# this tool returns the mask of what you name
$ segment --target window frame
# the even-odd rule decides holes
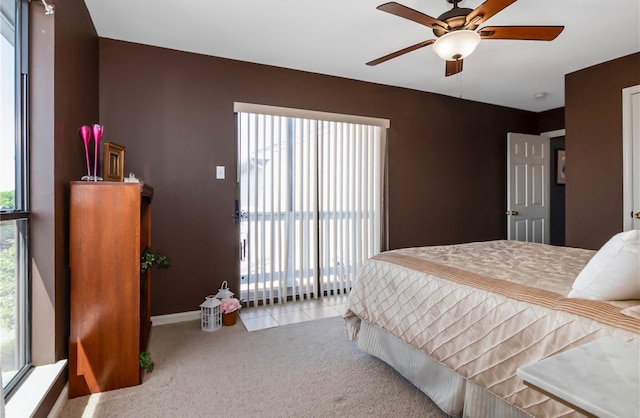
[[[16,303],[20,311],[19,315],[24,321],[24,329],[20,329],[18,333],[25,349],[21,354],[24,358],[24,363],[9,382],[3,382],[3,397],[7,398],[18,385],[32,367],[31,356],[31,307],[30,292],[31,286],[30,253],[30,223],[29,200],[29,109],[28,38],[29,4],[28,0],[16,0],[15,31],[15,114],[15,181],[14,208],[10,210],[0,210],[0,221],[16,221],[16,271],[18,278],[23,284],[16,289],[18,294]],[[24,226],[20,226],[19,221],[24,221]]]

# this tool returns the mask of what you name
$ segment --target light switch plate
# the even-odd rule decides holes
[[[216,179],[225,179],[225,166],[216,166]]]

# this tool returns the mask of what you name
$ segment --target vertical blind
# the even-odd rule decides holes
[[[255,304],[279,303],[347,292],[364,261],[381,250],[382,190],[384,135],[380,126],[266,114],[237,112],[241,225],[241,297]]]

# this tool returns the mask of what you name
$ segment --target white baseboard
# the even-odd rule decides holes
[[[183,322],[197,320],[201,320],[201,313],[198,309],[198,311],[193,311],[162,315],[155,316],[151,316],[152,326],[170,324]]]

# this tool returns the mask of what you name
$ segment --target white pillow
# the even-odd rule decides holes
[[[576,278],[568,297],[595,300],[617,300],[640,299],[640,230],[631,230],[614,235],[591,259]]]

